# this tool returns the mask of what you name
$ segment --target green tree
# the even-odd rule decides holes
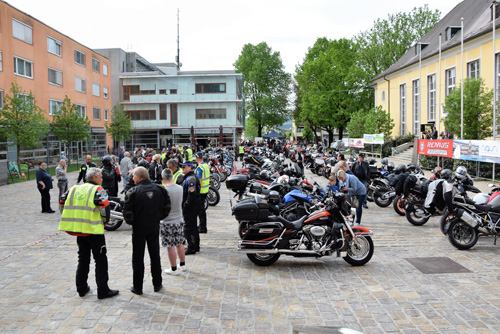
[[[308,52],[302,64],[296,67],[296,73],[295,78],[297,82],[298,91],[296,105],[301,104],[298,119],[308,125],[313,130],[322,129],[328,132],[330,144],[333,139],[333,129],[339,129],[339,139],[342,139],[344,130],[352,114],[357,111],[369,107],[365,104],[370,100],[366,96],[371,93],[359,79],[362,72],[356,63],[357,46],[347,39],[331,40],[324,38],[319,38],[314,45]]]
[[[90,120],[85,116],[80,116],[76,105],[72,103],[68,96],[65,96],[62,106],[53,116],[52,127],[52,133],[57,136],[60,141],[65,145],[69,145],[73,142],[78,141],[84,141],[89,140],[91,136],[90,131],[91,133]]]
[[[106,124],[106,129],[111,135],[115,141],[129,141],[131,138],[133,130],[132,120],[130,119],[129,115],[123,108],[121,104],[117,103],[112,110],[111,124]]]
[[[360,67],[362,67],[367,74],[364,78],[372,79],[392,65],[405,54],[407,50],[422,38],[439,20],[441,14],[439,10],[431,11],[426,4],[422,7],[415,7],[410,13],[403,13],[389,14],[387,19],[377,19],[374,23],[373,27],[366,31],[361,32],[353,39],[359,46],[357,55]]]
[[[258,137],[258,133],[257,122],[251,115],[246,121],[245,123],[245,127],[244,134],[246,139],[253,139],[256,137]]]
[[[257,123],[257,136],[261,138],[263,127],[266,126],[273,127],[281,125],[285,122],[289,115],[287,108],[288,102],[288,96],[290,92],[290,75],[285,72],[281,57],[279,52],[274,52],[264,41],[256,45],[245,44],[240,55],[234,64],[236,71],[243,75],[246,106],[246,111],[254,118]]]
[[[32,93],[26,94],[16,82],[13,82],[10,90],[12,95],[6,95],[4,99],[4,105],[0,112],[0,135],[7,138],[17,146],[17,162],[19,167],[20,153],[21,146],[32,148],[39,145],[41,136],[46,135],[49,130],[48,120],[44,117],[44,112],[36,103]]]
[[[394,122],[391,118],[389,113],[384,110],[380,105],[369,110],[368,112],[361,110],[353,114],[349,123],[348,124],[349,136],[353,138],[363,138],[363,134],[377,134],[384,133],[385,139],[390,137],[394,126]]]
[[[305,125],[307,126],[304,126],[302,134],[303,134],[303,138],[304,138],[306,142],[310,142],[313,138],[315,135],[309,126]]]
[[[471,139],[482,140],[488,137],[492,136],[492,131],[493,105],[492,101],[493,97],[493,91],[485,88],[484,81],[480,78],[475,79],[471,78],[467,78],[464,83],[463,111],[464,139]],[[447,113],[444,123],[445,128],[452,133],[459,136],[461,132],[461,84],[446,97],[445,101],[444,112]]]

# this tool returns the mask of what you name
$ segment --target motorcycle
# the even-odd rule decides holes
[[[360,266],[366,264],[372,257],[374,250],[371,230],[361,226],[351,226],[346,217],[351,214],[351,209],[343,193],[338,192],[326,197],[323,202],[316,205],[314,212],[294,221],[289,221],[280,216],[270,216],[267,204],[259,201],[258,196],[252,208],[248,207],[243,210],[233,207],[233,213],[237,219],[248,219],[256,221],[243,236],[239,244],[239,251],[246,254],[250,261],[259,266],[269,266],[276,262],[282,254],[298,257],[318,257],[334,255],[342,258],[348,263],[354,266]]]
[[[110,208],[110,221],[104,225],[104,229],[108,231],[112,231],[116,230],[122,225],[123,221],[123,212],[122,214],[124,204],[124,200],[119,197],[109,197],[108,200]]]

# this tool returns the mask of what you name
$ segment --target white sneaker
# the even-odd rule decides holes
[[[177,276],[179,274],[179,270],[176,270],[174,271],[170,268],[166,269],[165,268],[165,273],[173,276]]]
[[[179,268],[179,270],[185,272],[187,270],[186,265],[181,265],[177,268]]]

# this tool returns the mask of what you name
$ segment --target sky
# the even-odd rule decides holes
[[[296,65],[301,63],[307,51],[319,37],[326,37],[330,39],[351,38],[360,32],[370,29],[378,18],[385,19],[390,14],[409,11],[428,3],[431,10],[440,9],[442,18],[461,0],[375,0],[254,0],[250,1],[230,0],[188,0],[175,2],[168,0],[87,0],[83,1],[65,0],[7,0],[10,4],[84,45],[91,48],[121,48],[126,51],[134,51],[152,63],[161,62],[174,62],[177,51],[177,9],[180,17],[180,58],[183,71],[206,70],[231,70],[244,45],[248,43],[257,44],[264,41],[275,51],[279,51],[287,72],[294,73]]]

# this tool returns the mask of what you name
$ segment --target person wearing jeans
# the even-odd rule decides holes
[[[366,198],[367,191],[365,186],[359,180],[355,175],[347,174],[342,170],[337,172],[337,177],[340,182],[340,190],[348,193],[357,197],[358,202],[356,210],[356,225],[359,225],[361,221],[363,206],[363,204]]]

